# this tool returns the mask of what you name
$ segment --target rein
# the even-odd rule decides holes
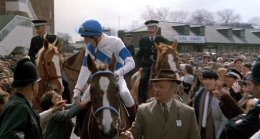
[[[99,107],[95,112],[95,115],[101,111],[108,109],[112,111],[118,116],[119,116],[119,112],[112,106],[103,106]]]
[[[106,71],[98,71],[93,74],[92,74],[91,78],[92,78],[97,75],[100,74],[110,74],[114,76],[115,76],[114,73],[108,70],[104,70]]]

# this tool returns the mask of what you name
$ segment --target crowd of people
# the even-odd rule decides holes
[[[120,138],[132,139],[133,138],[156,139],[162,138],[167,139],[177,138],[182,139],[216,139],[251,138],[256,139],[260,138],[259,132],[260,124],[259,120],[260,106],[260,61],[257,54],[241,54],[213,53],[205,52],[194,55],[185,53],[180,53],[179,57],[180,67],[179,72],[180,78],[176,78],[176,72],[169,69],[162,69],[151,79],[150,72],[157,58],[157,53],[154,43],[170,43],[167,39],[157,34],[158,28],[158,21],[150,20],[144,23],[148,29],[148,36],[140,39],[139,50],[135,52],[131,43],[131,35],[127,34],[126,39],[122,41],[119,37],[108,36],[103,33],[101,24],[95,20],[88,20],[80,26],[78,32],[84,39],[87,45],[85,56],[90,55],[97,63],[101,64],[107,62],[107,59],[112,59],[112,53],[116,57],[118,64],[117,68],[114,73],[118,80],[120,91],[120,96],[130,113],[130,117],[132,125],[128,130],[120,134]],[[89,76],[91,75],[90,71],[87,67],[87,62],[83,60],[82,67],[74,90],[73,103],[65,106],[65,101],[54,91],[46,92],[41,101],[41,105],[44,111],[39,114],[32,109],[32,98],[37,92],[39,78],[34,61],[37,56],[37,52],[42,46],[45,39],[52,41],[55,36],[46,34],[46,21],[42,20],[33,21],[38,35],[32,39],[29,55],[31,59],[25,58],[23,53],[12,57],[4,58],[0,60],[0,139],[13,138],[39,139],[44,138],[48,139],[55,138],[70,138],[73,126],[71,119],[81,111],[83,107],[89,104],[90,100],[89,88],[87,85]],[[140,80],[138,98],[140,99],[138,109],[130,93],[123,76],[135,69],[142,69],[143,73]],[[147,92],[149,87],[149,82],[153,83],[154,98],[148,100]],[[43,123],[47,124],[43,130]],[[181,99],[176,99],[177,94]],[[19,114],[18,118],[15,116]]]

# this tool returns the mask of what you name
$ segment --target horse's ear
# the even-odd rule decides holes
[[[156,48],[158,52],[161,52],[162,49],[160,47],[157,43],[154,43]]]
[[[176,38],[171,46],[171,49],[173,49],[177,50],[178,40],[177,42]]]
[[[108,68],[110,71],[114,71],[116,63],[116,58],[113,52],[111,62],[110,63],[108,67]]]
[[[45,49],[47,50],[48,48],[49,43],[47,39],[44,39],[44,40],[43,44]]]
[[[90,55],[87,55],[87,63],[88,69],[92,72],[90,73],[94,73],[97,69],[95,64]]]

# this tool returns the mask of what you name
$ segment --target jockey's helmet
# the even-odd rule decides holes
[[[79,34],[83,37],[98,37],[102,35],[103,30],[101,25],[98,21],[94,20],[88,20],[84,22],[80,27],[78,31]]]

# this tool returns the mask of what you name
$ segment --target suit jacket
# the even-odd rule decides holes
[[[143,139],[200,139],[199,129],[198,128],[193,108],[190,107],[174,99],[171,106],[167,123],[164,119],[162,108],[157,100],[154,100],[150,102],[141,104],[138,108],[136,118],[132,125],[132,126],[129,130],[133,135],[135,139],[141,139],[143,136]]]
[[[39,116],[32,108],[29,102],[28,101],[22,94],[17,93],[12,96],[11,96],[9,101],[4,108],[1,114],[0,119],[0,139],[19,139],[23,138],[28,139],[41,139],[42,135],[39,120]]]
[[[154,41],[151,41],[149,37],[143,37],[139,42],[139,46],[140,48],[138,52],[137,53],[136,58],[136,62],[137,68],[141,67],[146,68],[151,68],[151,65],[156,61],[157,55],[157,51],[155,47],[155,43],[159,44],[160,42],[163,43],[168,43],[169,41],[165,38],[161,36],[156,36]]]
[[[36,56],[39,50],[43,47],[43,43],[44,39],[40,36],[36,36],[32,38],[31,41],[29,51],[29,55],[32,62],[35,63]],[[56,35],[48,34],[47,34],[45,38],[46,39],[47,39],[49,43],[53,43],[55,41],[56,37]]]

